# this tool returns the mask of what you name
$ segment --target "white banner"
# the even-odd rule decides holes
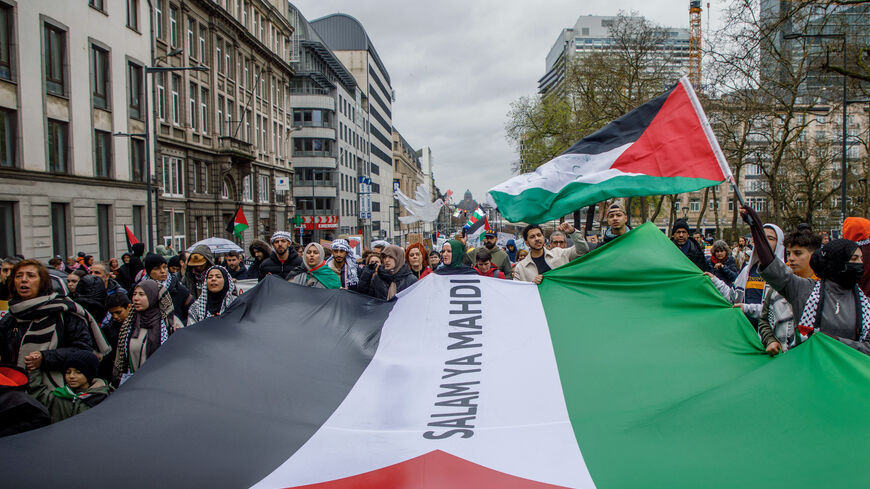
[[[594,488],[568,417],[545,315],[534,284],[467,275],[444,276],[432,274],[401,293],[382,330],[376,354],[345,400],[313,437],[275,471],[253,487],[258,489],[294,487],[346,478],[376,470],[439,451],[505,474],[564,487]]]

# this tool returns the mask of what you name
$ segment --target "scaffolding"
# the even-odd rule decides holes
[[[702,9],[700,0],[690,0],[689,7],[690,18],[689,27],[689,79],[696,91],[701,91],[702,65],[702,52],[701,48],[702,36]]]

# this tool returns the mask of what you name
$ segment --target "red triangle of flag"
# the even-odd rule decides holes
[[[611,167],[624,172],[642,174],[657,177],[678,177],[699,178],[717,181],[726,180],[688,93],[682,84],[678,84],[664,103],[650,124],[638,139],[617,158]]]
[[[439,450],[431,452],[397,464],[347,478],[303,486],[297,486],[293,489],[403,489],[407,488],[420,489],[441,489],[445,488],[458,489],[560,489],[564,487],[534,481],[510,475],[476,464]]]
[[[488,219],[488,216],[485,216],[484,221],[484,230],[486,231],[490,231],[491,229]]]

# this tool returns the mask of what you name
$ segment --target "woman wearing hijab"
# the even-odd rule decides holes
[[[113,374],[113,384],[118,385],[134,374],[175,331],[183,327],[183,323],[174,315],[172,298],[166,289],[153,279],[146,279],[137,284],[132,293],[132,310],[120,329]]]
[[[303,250],[303,266],[294,268],[290,273],[288,281],[295,284],[300,285],[318,288],[338,289],[341,288],[341,281],[338,275],[329,267],[324,259],[324,251],[322,246],[318,243],[313,242],[306,245]]]
[[[420,243],[413,243],[406,248],[405,255],[405,260],[411,272],[417,280],[421,279],[431,273],[432,269],[426,264],[427,253],[425,247]]]
[[[471,267],[463,264],[463,257],[465,254],[465,247],[459,240],[450,240],[443,244],[441,255],[442,263],[437,268],[434,273],[441,275],[453,275],[462,274],[477,275],[477,272]]]
[[[47,268],[36,260],[23,260],[13,267],[7,279],[11,297],[7,314],[0,321],[0,358],[5,363],[13,363],[28,370],[42,369],[44,383],[55,388],[64,386],[63,372],[65,363],[73,352],[80,350],[92,351],[102,356],[111,351],[95,321],[83,307],[66,297],[60,297],[53,290]]]
[[[373,297],[385,300],[390,300],[394,298],[397,293],[407,288],[418,280],[405,262],[405,256],[402,248],[396,245],[387,245],[381,253],[382,257],[382,264],[378,267],[372,277],[370,288],[369,295]]]
[[[237,297],[235,284],[226,269],[218,265],[210,267],[206,274],[205,288],[198,298],[190,307],[187,324],[189,326],[212,316],[220,316]]]
[[[749,225],[756,244],[752,259],[758,261],[762,277],[791,304],[795,318],[799,318],[795,340],[796,346],[815,333],[821,332],[863,353],[870,355],[870,301],[857,285],[863,273],[862,252],[857,243],[844,239],[831,240],[813,253],[810,262],[811,267],[820,280],[799,277],[793,274],[784,263],[776,260],[770,248],[764,240],[757,213],[747,206],[740,206],[741,216]]]
[[[721,294],[735,306],[739,304],[742,310],[753,326],[757,329],[761,311],[765,279],[761,276],[759,258],[754,252],[747,265],[740,272],[734,282],[733,288],[709,272],[704,272],[713,279],[714,284]],[[784,234],[776,224],[766,223],[763,227],[761,236],[775,252],[773,256],[785,266]]]

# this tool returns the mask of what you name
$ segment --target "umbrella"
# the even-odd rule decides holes
[[[202,245],[208,246],[212,253],[216,254],[232,252],[231,251],[241,252],[244,250],[233,242],[222,238],[212,237],[197,242],[190,246],[187,251],[190,252],[197,246]]]

